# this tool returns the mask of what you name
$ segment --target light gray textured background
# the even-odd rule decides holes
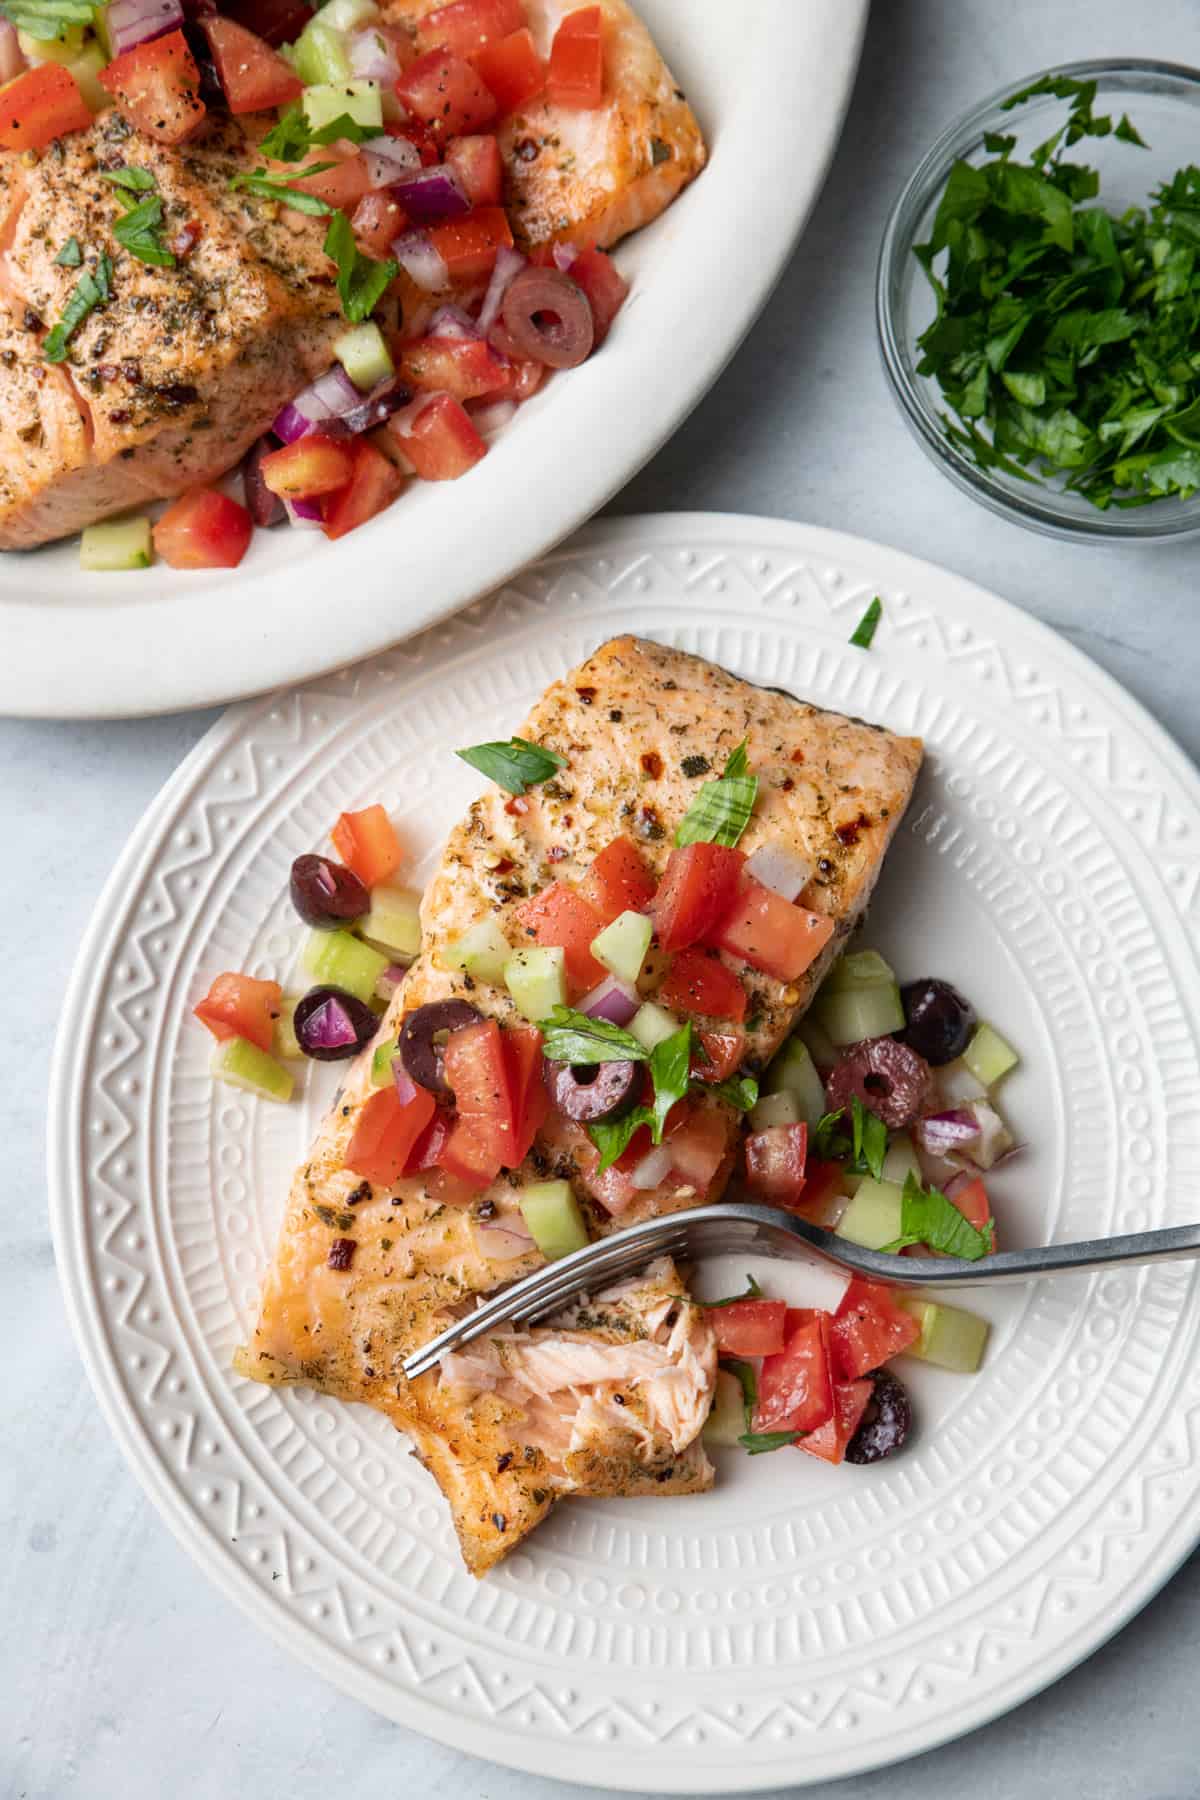
[[[0,1207],[0,1329],[6,1346],[0,1412],[0,1788],[4,1800],[235,1800],[454,1796],[456,1800],[560,1800],[584,1790],[506,1772],[426,1742],[343,1698],[275,1648],[201,1578],[142,1496],[99,1420],[59,1303],[45,1211],[43,1141],[46,1068],[60,994],[93,900],[137,816],[213,715],[105,725],[0,723],[0,829],[5,849],[3,1066],[7,1071],[6,1192]],[[612,510],[715,509],[775,514],[858,532],[938,561],[1018,602],[1069,636],[1124,682],[1196,757],[1200,750],[1197,546],[1109,552],[1054,544],[994,519],[940,478],[906,436],[878,369],[872,311],[873,262],[886,210],[898,183],[951,115],[1000,83],[1062,60],[1121,53],[1200,63],[1200,6],[1186,0],[876,0],[859,81],[833,172],[812,224],[771,306],[721,381],[672,443],[621,495]],[[919,1800],[967,1793],[975,1800],[1196,1800],[1200,1793],[1200,1558],[1193,1558],[1156,1602],[1102,1652],[1052,1690],[975,1736],[876,1775],[805,1791],[828,1800]],[[730,256],[743,251],[730,220]]]

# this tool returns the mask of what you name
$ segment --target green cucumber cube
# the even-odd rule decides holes
[[[525,948],[512,953],[505,964],[503,974],[504,982],[517,1008],[530,1022],[538,1024],[550,1017],[555,1007],[566,1004],[565,955],[560,946]]]
[[[868,1039],[890,1035],[903,1029],[906,1023],[898,986],[893,984],[847,989],[826,994],[822,991],[814,1005],[815,1018],[834,1045],[844,1047]]]
[[[111,97],[100,83],[99,76],[110,60],[98,42],[89,42],[71,62],[69,68],[79,87],[84,102],[94,114],[113,104]],[[101,7],[97,12],[97,21],[103,18],[105,9]]]
[[[891,1139],[883,1164],[883,1176],[888,1181],[898,1183],[902,1188],[910,1172],[920,1186],[924,1182],[918,1158],[911,1138],[905,1134],[900,1134]]]
[[[810,1013],[799,1022],[795,1033],[806,1046],[819,1073],[827,1073],[833,1069],[839,1060],[839,1050]]]
[[[612,974],[632,984],[637,983],[653,933],[653,921],[646,915],[626,910],[601,931],[591,943],[591,952]]]
[[[379,885],[370,891],[370,911],[358,924],[363,939],[395,962],[409,963],[419,954],[421,946],[420,895],[410,890]]]
[[[1017,1052],[987,1023],[979,1023],[962,1057],[963,1062],[984,1088],[990,1088],[1020,1062]]]
[[[647,1052],[652,1052],[657,1045],[680,1030],[680,1021],[666,1009],[653,1002],[645,1002],[634,1016],[627,1029]]]
[[[373,1052],[370,1076],[372,1088],[385,1088],[394,1080],[393,1063],[398,1054],[398,1040],[394,1035],[375,1047]]]
[[[271,1056],[243,1038],[231,1038],[219,1044],[213,1058],[212,1071],[215,1078],[227,1084],[277,1102],[286,1102],[292,1099],[294,1076]]]
[[[112,572],[151,567],[154,559],[150,520],[144,514],[102,522],[85,528],[80,536],[80,568],[90,572]]]
[[[494,985],[503,984],[506,965],[513,955],[512,947],[494,919],[489,918],[470,928],[463,936],[444,945],[438,953],[438,960],[444,968],[461,970],[477,980]]]
[[[382,107],[380,89],[374,81],[359,79],[350,79],[309,86],[302,96],[302,106],[307,121],[312,131],[319,131],[343,115],[348,117],[357,125],[368,130],[382,130]],[[328,17],[328,6],[321,21],[326,24]]]
[[[365,321],[342,334],[333,344],[333,351],[351,380],[360,391],[367,392],[394,375],[394,364],[386,342],[377,324],[372,321]]]
[[[836,1234],[869,1249],[880,1250],[897,1240],[901,1235],[903,1189],[897,1182],[860,1179],[857,1189],[836,1228]]]
[[[702,1438],[706,1443],[726,1447],[736,1446],[746,1430],[745,1401],[742,1386],[737,1377],[722,1368],[717,1374],[713,1403],[702,1430]]]
[[[760,1097],[749,1114],[749,1126],[752,1133],[800,1122],[800,1110],[796,1097],[791,1091],[782,1090],[775,1093],[767,1093]]]
[[[285,1060],[301,1060],[304,1054],[295,1033],[294,1024],[295,1010],[302,996],[294,994],[283,994],[281,1004],[281,1010],[274,1027],[274,1054]]]
[[[948,1108],[968,1105],[986,1098],[986,1089],[961,1057],[938,1068],[936,1072],[937,1090],[943,1105]]]
[[[589,1241],[587,1229],[576,1196],[567,1181],[555,1180],[526,1187],[519,1194],[519,1205],[526,1224],[540,1252],[549,1262],[585,1247]]]
[[[309,87],[348,82],[352,76],[346,45],[339,32],[334,29],[318,14],[311,18],[294,45],[294,65],[301,80]]]
[[[988,1321],[963,1309],[913,1296],[899,1298],[898,1304],[921,1324],[921,1337],[904,1353],[957,1372],[972,1373],[979,1369],[990,1330]]]
[[[867,949],[842,955],[834,964],[823,982],[820,993],[824,995],[873,987],[896,985],[895,973],[878,952]]]
[[[786,1042],[769,1066],[765,1080],[766,1091],[770,1094],[790,1093],[796,1102],[799,1118],[814,1128],[826,1110],[824,1088],[808,1048],[800,1038],[794,1037]]]
[[[25,30],[18,30],[17,36],[20,47],[25,56],[35,58],[39,63],[52,62],[70,66],[81,53],[84,46],[84,26],[77,24],[64,26],[62,37],[45,39],[37,37]]]
[[[342,930],[310,932],[302,953],[302,965],[318,984],[336,986],[344,989],[366,1004],[371,1000],[378,980],[389,964],[389,957]]]

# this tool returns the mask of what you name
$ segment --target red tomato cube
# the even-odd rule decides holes
[[[688,949],[675,956],[659,996],[670,1010],[728,1019],[740,1024],[745,1017],[748,1003],[746,991],[738,977],[721,962],[716,954],[699,949]]]
[[[359,200],[351,216],[351,223],[357,246],[365,254],[377,260],[386,258],[395,239],[407,228],[408,218],[404,209],[388,189],[367,191]]]
[[[259,468],[263,481],[270,491],[285,499],[311,499],[335,492],[348,484],[354,473],[354,461],[349,443],[311,433],[263,457]]]
[[[383,806],[377,803],[359,811],[341,813],[331,832],[331,839],[341,861],[369,888],[385,882],[397,871],[403,859],[403,850],[391,820]]]
[[[595,857],[580,885],[579,891],[600,916],[604,924],[610,923],[624,911],[644,912],[648,908],[655,895],[655,881],[638,849],[627,837],[619,836],[606,845]]]
[[[282,991],[278,983],[229,972],[216,977],[207,996],[194,1009],[194,1014],[219,1041],[241,1036],[268,1054],[272,1050],[275,1019],[279,1018],[282,1002]]]
[[[981,1177],[977,1177],[955,1189],[954,1193],[948,1196],[956,1207],[976,1230],[983,1232],[992,1220],[992,1212],[985,1184]]]
[[[438,1168],[442,1154],[449,1137],[451,1125],[447,1115],[438,1110],[415,1142],[407,1158],[403,1172],[405,1176]]]
[[[487,454],[487,446],[458,401],[447,393],[432,395],[422,406],[407,409],[389,420],[386,427],[419,477],[428,480],[453,480],[463,475]]]
[[[219,76],[231,113],[239,115],[286,105],[303,91],[303,84],[288,63],[252,31],[230,19],[215,16],[201,21],[211,47]]]
[[[602,928],[601,918],[580,893],[559,881],[519,906],[514,917],[523,934],[540,945],[561,947],[564,952],[566,978],[569,986],[576,993],[584,992],[604,979],[607,972],[591,953],[590,945]]]
[[[461,284],[483,283],[490,278],[499,248],[512,247],[513,241],[510,223],[502,207],[479,206],[461,218],[445,222],[430,229],[429,237],[445,264],[452,281]]]
[[[325,535],[332,540],[343,537],[387,508],[403,489],[404,478],[391,462],[373,444],[360,440],[352,444],[353,473],[348,485],[325,498],[322,504],[322,522]]]
[[[449,393],[458,401],[477,398],[493,391],[507,380],[508,370],[482,339],[429,337],[397,346],[396,362],[398,374],[407,385],[420,391]]]
[[[547,73],[529,30],[523,27],[498,42],[492,42],[472,57],[474,65],[494,97],[501,117],[505,117],[521,108],[543,91]]]
[[[176,30],[154,40],[137,45],[116,58],[98,76],[101,85],[112,95],[119,112],[137,129],[160,143],[178,144],[195,131],[206,115],[206,105],[200,97],[200,74],[182,31]]]
[[[834,1226],[845,1209],[848,1197],[844,1189],[841,1163],[831,1160],[821,1160],[809,1156],[806,1160],[803,1193],[789,1208],[814,1223],[830,1228]]]
[[[513,1105],[509,1085],[508,1066],[499,1025],[493,1018],[451,1032],[443,1053],[446,1080],[454,1092],[458,1122],[451,1132],[442,1166],[463,1179],[471,1180],[474,1174],[490,1183],[501,1166],[511,1166],[514,1140]]]
[[[753,1421],[754,1433],[813,1432],[833,1416],[833,1387],[830,1369],[829,1338],[830,1314],[813,1309],[788,1309],[790,1330],[782,1352],[765,1358],[758,1379],[758,1398]]]
[[[784,1348],[786,1303],[782,1301],[759,1300],[750,1298],[706,1309],[706,1316],[714,1332],[719,1355],[739,1357],[764,1356],[779,1353]]]
[[[800,1199],[805,1186],[808,1127],[804,1122],[773,1127],[749,1134],[745,1141],[747,1179],[757,1194],[775,1204],[788,1207]]]
[[[574,109],[597,109],[603,104],[604,50],[601,7],[589,6],[569,14],[558,27],[551,48],[546,89],[551,104]]]
[[[799,979],[833,936],[834,922],[828,915],[810,912],[787,901],[752,878],[744,876],[731,907],[715,927],[710,940],[733,955],[741,957],[753,967],[788,983]]]
[[[253,532],[253,522],[247,509],[218,490],[200,489],[186,494],[172,503],[153,529],[153,540],[156,551],[170,567],[182,569],[231,568],[238,566],[244,556]]]
[[[672,851],[654,902],[655,930],[661,947],[669,953],[685,949],[709,935],[734,902],[745,858],[739,850],[707,843],[695,843]]]
[[[795,1447],[834,1464],[839,1464],[843,1461],[846,1448],[857,1431],[874,1392],[874,1382],[862,1380],[847,1383],[835,1382],[833,1392],[834,1405],[832,1415],[826,1423],[799,1440]]]
[[[471,64],[447,51],[436,50],[420,58],[405,70],[396,86],[396,93],[416,118],[424,124],[437,142],[443,145],[452,137],[484,130],[497,117],[497,107],[493,96]]]
[[[570,277],[584,292],[591,306],[595,331],[595,347],[604,341],[615,318],[630,290],[630,286],[607,253],[595,247],[586,247],[579,251],[570,268]]]
[[[362,1109],[344,1159],[347,1170],[379,1186],[390,1187],[404,1175],[415,1146],[433,1119],[436,1108],[433,1094],[418,1088],[409,1102],[401,1103],[394,1086],[389,1086],[372,1095]]]
[[[542,1036],[534,1027],[508,1027],[503,1034],[506,1073],[512,1108],[512,1140],[508,1150],[506,1166],[516,1169],[524,1161],[549,1111],[550,1102],[543,1078]]]
[[[48,62],[20,73],[0,91],[0,147],[13,151],[38,150],[67,133],[91,126],[92,115],[71,72],[60,64]]]
[[[498,140],[491,134],[456,137],[448,144],[444,159],[446,165],[452,169],[472,206],[499,206],[502,200],[503,166]]]
[[[267,166],[272,177],[324,201],[331,207],[352,215],[358,203],[369,192],[369,176],[365,160],[356,150],[343,149],[339,143],[319,147],[307,163],[297,164],[277,163],[267,159]],[[334,167],[323,167],[318,174],[305,174],[306,168],[330,164]]]
[[[692,1078],[711,1083],[720,1083],[732,1076],[742,1062],[745,1053],[746,1039],[743,1032],[720,1033],[701,1031],[697,1034],[698,1046],[694,1051],[690,1072]]]
[[[703,1197],[729,1157],[731,1139],[730,1128],[725,1116],[714,1107],[692,1107],[681,1101],[668,1115],[664,1141],[669,1143],[674,1171],[683,1182],[695,1188],[698,1197]]]
[[[889,1288],[857,1279],[851,1280],[835,1312],[830,1330],[834,1369],[840,1379],[850,1381],[878,1368],[912,1344],[920,1336],[920,1325],[914,1317],[900,1307]]]
[[[419,34],[424,44],[449,50],[459,57],[472,57],[486,44],[502,39],[525,25],[525,12],[520,0],[450,0],[449,4],[433,9],[419,23]]]

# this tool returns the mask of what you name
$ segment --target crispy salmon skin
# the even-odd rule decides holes
[[[594,1310],[545,1331],[473,1346],[470,1356],[407,1384],[399,1365],[474,1298],[541,1265],[519,1218],[519,1187],[551,1175],[571,1181],[595,1234],[674,1208],[719,1198],[733,1165],[740,1116],[711,1095],[704,1105],[726,1148],[704,1190],[670,1183],[635,1194],[612,1170],[599,1177],[596,1152],[581,1128],[551,1114],[524,1164],[475,1197],[455,1191],[434,1171],[374,1191],[346,1167],[346,1150],[370,1092],[370,1050],[356,1061],[293,1186],[253,1339],[237,1355],[240,1372],[268,1382],[303,1382],[378,1407],[407,1432],[448,1496],[468,1566],[478,1574],[510,1550],[562,1493],[691,1492],[711,1479],[694,1439],[704,1416],[699,1378],[709,1361],[698,1321],[679,1313],[648,1327],[646,1291],[628,1301],[679,1370],[669,1381],[691,1398],[671,1430],[653,1387],[660,1364],[645,1361],[640,1441],[653,1444],[653,1468],[623,1453],[599,1454],[613,1420],[600,1377],[606,1357],[584,1356],[591,1330],[608,1343]],[[677,827],[699,788],[745,738],[759,796],[741,847],[787,844],[815,871],[801,902],[835,922],[829,947],[794,986],[742,969],[750,997],[745,1063],[761,1068],[803,1012],[832,957],[861,919],[921,763],[921,743],[755,686],[693,655],[649,641],[621,636],[550,686],[520,728],[520,735],[558,751],[566,765],[518,802],[489,785],[452,832],[422,904],[423,948],[381,1023],[378,1042],[395,1035],[405,1015],[428,1001],[459,995],[504,1024],[516,1022],[509,994],[443,965],[446,945],[488,917],[519,943],[518,907],[553,881],[581,881],[596,854],[621,833],[633,839],[656,877],[665,868]],[[349,1270],[329,1267],[330,1242],[350,1234],[356,1246]],[[650,956],[642,986],[652,994],[663,977],[663,959]],[[654,1278],[683,1307],[686,1295],[672,1270]],[[578,1381],[555,1385],[575,1358]]]

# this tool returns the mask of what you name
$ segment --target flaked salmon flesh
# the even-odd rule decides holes
[[[687,1306],[686,1291],[672,1270],[649,1275],[614,1306],[576,1308],[570,1320],[524,1333],[498,1334],[410,1384],[400,1371],[404,1358],[482,1295],[542,1265],[519,1214],[521,1184],[555,1177],[571,1182],[595,1237],[636,1220],[719,1198],[733,1166],[740,1116],[710,1094],[704,1103],[726,1145],[720,1166],[704,1190],[667,1184],[632,1196],[596,1170],[597,1154],[581,1127],[551,1115],[524,1165],[464,1204],[435,1172],[371,1192],[345,1165],[345,1153],[370,1089],[370,1048],[350,1066],[343,1089],[294,1181],[253,1338],[236,1356],[240,1373],[271,1383],[299,1382],[378,1407],[407,1433],[448,1497],[467,1566],[478,1575],[508,1553],[563,1494],[682,1493],[705,1487],[712,1476],[696,1437],[711,1395],[711,1359],[697,1319],[659,1305]],[[622,636],[550,686],[518,730],[566,757],[566,766],[516,804],[489,785],[454,828],[422,902],[423,948],[380,1024],[377,1042],[394,1036],[406,1013],[431,1000],[460,996],[503,1024],[519,1019],[507,993],[442,966],[445,945],[488,917],[519,943],[516,908],[555,880],[580,881],[596,854],[621,832],[635,840],[656,877],[664,870],[678,824],[700,787],[744,738],[760,794],[740,848],[784,844],[806,859],[814,874],[800,901],[835,920],[833,940],[805,976],[791,986],[739,966],[751,1002],[745,1066],[762,1068],[805,1009],[830,962],[862,917],[889,844],[908,803],[921,759],[921,743],[758,687],[682,650]],[[349,1234],[357,1246],[348,1272],[328,1267],[330,1241]],[[649,996],[663,979],[663,958],[650,956],[641,986]]]

